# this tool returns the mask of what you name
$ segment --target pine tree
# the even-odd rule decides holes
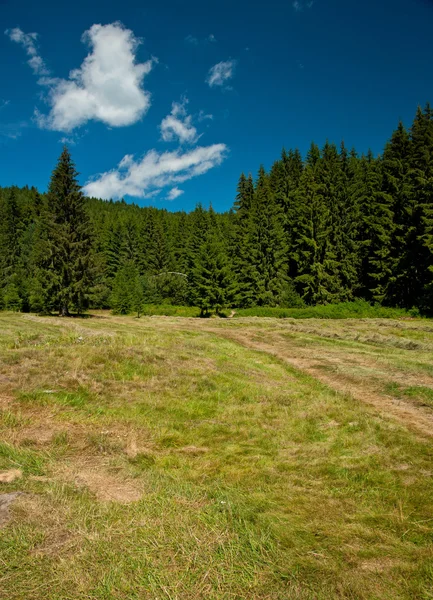
[[[195,300],[195,295],[194,291],[196,287],[195,279],[197,274],[196,269],[199,254],[203,245],[207,239],[210,225],[208,214],[199,203],[190,215],[189,237],[186,241],[186,273],[189,284],[189,303],[194,306]]]
[[[233,235],[229,245],[229,250],[232,260],[234,276],[234,282],[233,294],[236,304],[241,307],[248,307],[254,305],[255,283],[254,269],[251,264],[251,250],[249,234],[250,228],[251,213],[254,200],[254,183],[250,173],[247,179],[243,172],[240,177],[237,189],[237,193],[234,205],[234,214]]]
[[[297,276],[295,280],[296,288],[305,302],[309,304],[320,304],[332,302],[338,297],[340,284],[336,277],[337,265],[336,257],[331,242],[331,208],[325,199],[325,189],[326,181],[322,180],[322,167],[320,151],[316,144],[312,144],[307,157],[306,165],[301,178],[294,218],[295,228],[295,241],[293,255],[297,263]]]
[[[145,286],[144,281],[140,277],[137,269],[133,261],[129,260],[118,270],[113,283],[113,288],[111,296],[111,306],[115,314],[128,314],[132,312],[136,312],[139,319],[145,302]]]
[[[376,301],[380,302],[384,299],[388,282],[392,272],[392,242],[394,226],[393,220],[392,197],[382,190],[382,165],[380,159],[375,159],[370,150],[367,155],[361,157],[356,181],[358,189],[358,199],[361,210],[361,214],[359,226],[360,278],[360,295],[369,301]]]
[[[300,180],[304,168],[301,155],[298,149],[287,151],[283,149],[280,160],[274,163],[270,175],[270,185],[275,197],[275,201],[282,211],[282,222],[286,237],[288,261],[288,274],[293,280],[298,275],[297,270],[297,263],[293,255],[296,235],[295,232],[296,205]]]
[[[320,183],[322,201],[327,208],[329,220],[329,236],[326,243],[327,261],[328,291],[332,291],[332,301],[344,301],[351,297],[351,288],[345,284],[350,275],[344,267],[347,267],[346,254],[349,248],[346,227],[347,223],[344,214],[348,207],[348,200],[346,192],[347,182],[346,174],[343,170],[343,165],[346,159],[346,155],[344,145],[340,156],[336,145],[326,142],[322,150],[321,159],[318,164],[317,176]],[[345,281],[343,281],[343,271],[345,271],[344,276]]]
[[[3,291],[3,301],[5,309],[17,312],[21,311],[23,302],[20,296],[18,288],[12,277],[5,287]]]
[[[13,187],[10,192],[5,197],[1,205],[0,218],[0,287],[4,287],[8,282],[14,273],[18,264],[20,252],[20,236],[21,222],[20,213],[17,202],[16,192]]]
[[[124,237],[122,223],[117,220],[110,221],[103,234],[103,239],[102,244],[104,260],[105,274],[108,281],[111,284],[120,267],[124,264],[127,259],[124,244]]]
[[[339,243],[337,247],[337,260],[339,264],[339,275],[343,292],[339,295],[341,300],[351,300],[357,293],[359,282],[360,261],[359,256],[359,233],[360,211],[357,192],[357,168],[359,161],[355,151],[348,152],[343,141],[340,147],[339,161],[340,165],[337,183],[337,200],[336,204],[338,215],[338,226],[340,230]]]
[[[407,296],[405,280],[406,265],[410,259],[407,255],[406,238],[409,224],[408,217],[412,200],[412,188],[410,172],[410,160],[412,149],[411,141],[408,132],[400,121],[397,129],[393,134],[385,148],[382,160],[382,190],[392,201],[393,224],[391,235],[390,262],[390,271],[386,287],[385,303],[404,307],[409,300]]]
[[[147,237],[146,260],[147,267],[146,272],[154,275],[163,273],[172,269],[172,259],[169,244],[166,233],[165,215],[153,209],[149,216],[147,224]]]
[[[36,280],[34,289],[41,297],[34,303],[46,310],[58,309],[59,315],[68,316],[71,308],[81,311],[86,308],[95,274],[91,242],[90,225],[84,198],[77,180],[77,173],[67,148],[65,147],[52,174],[46,199],[41,215],[38,229],[39,239],[36,245],[35,258]]]
[[[418,306],[428,313],[433,312],[433,241],[432,237],[433,225],[433,112],[429,104],[423,112],[419,107],[411,129],[412,152],[410,160],[410,173],[412,185],[412,202],[407,216],[409,224],[406,236],[407,252],[411,259],[411,264],[406,264],[406,276],[407,286],[411,288],[410,302],[412,306]]]
[[[217,315],[227,305],[229,297],[230,281],[230,271],[226,253],[221,238],[217,235],[215,231],[210,230],[198,253],[195,266],[193,272],[193,280],[192,297],[195,305],[201,309],[201,316],[209,314],[209,311],[215,310]]]
[[[287,269],[287,245],[283,225],[283,217],[281,209],[276,202],[274,194],[271,190],[268,176],[262,166],[259,171],[252,204],[249,215],[245,249],[248,253],[244,258],[243,270],[240,274],[240,294],[244,294],[246,289],[257,305],[276,305],[288,278]]]

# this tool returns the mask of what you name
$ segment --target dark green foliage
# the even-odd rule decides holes
[[[145,286],[144,282],[138,273],[137,269],[132,261],[129,261],[119,269],[114,280],[111,298],[111,305],[115,314],[128,314],[132,312],[136,312],[139,318],[146,300]]]
[[[360,167],[358,182],[361,193],[361,230],[362,234],[361,241],[362,248],[361,250],[362,264],[361,281],[364,289],[364,293],[367,298],[377,301],[383,301],[389,280],[392,275],[392,258],[391,247],[394,227],[393,216],[393,200],[391,195],[387,193],[383,186],[382,167],[382,162],[375,159],[370,152],[366,157],[362,157]]]
[[[287,243],[283,225],[283,211],[275,199],[275,195],[272,191],[269,179],[263,167],[261,167],[252,197],[246,186],[246,194],[247,202],[240,201],[237,215],[240,250],[237,263],[238,285],[236,299],[239,306],[264,305],[276,305],[281,294],[284,285],[288,278],[287,249]],[[242,186],[249,183],[240,181],[240,198],[242,195]],[[247,216],[242,215],[247,210]]]
[[[196,256],[195,266],[193,270],[193,277],[191,287],[191,295],[192,303],[200,308],[202,315],[207,315],[211,310],[215,310],[217,314],[230,302],[230,287],[231,275],[229,267],[228,258],[220,236],[216,235],[215,231],[210,230],[200,248]]]
[[[22,301],[19,294],[21,269],[20,268],[20,237],[22,224],[16,195],[16,191],[13,187],[9,192],[4,195],[0,209],[0,292],[1,304],[6,308],[14,310],[20,310]]]
[[[382,157],[356,155],[356,151],[327,142],[321,149],[313,143],[304,162],[298,149],[283,152],[267,173],[262,166],[257,179],[241,174],[233,209],[223,215],[199,205],[190,213],[173,213],[155,208],[82,197],[76,174],[69,152],[65,149],[52,176],[48,193],[40,195],[35,188],[0,188],[0,309],[55,312],[83,311],[87,306],[140,315],[144,304],[199,306],[203,314],[227,307],[274,307],[299,309],[304,305],[327,305],[361,299],[378,304],[433,313],[433,112],[429,105],[419,110],[409,131],[400,123],[387,144]]]
[[[332,223],[333,215],[330,199],[335,200],[326,186],[331,184],[326,180],[328,166],[322,158],[318,147],[313,144],[308,154],[306,166],[301,178],[298,192],[297,205],[295,210],[296,228],[296,237],[292,255],[297,263],[297,270],[296,285],[303,299],[309,304],[325,303],[338,301],[340,289],[339,272],[336,251],[332,238],[333,234]]]
[[[31,304],[34,308],[48,311],[57,310],[61,316],[67,316],[71,308],[80,312],[87,307],[92,284],[95,274],[93,268],[94,261],[90,231],[90,225],[84,198],[77,180],[77,173],[67,148],[65,147],[52,174],[47,195],[40,211],[40,215],[36,222],[36,236],[32,261],[35,274],[33,283]]]
[[[16,311],[20,311],[22,307],[22,300],[20,296],[18,287],[13,280],[10,280],[5,287],[3,291],[3,303],[6,310]]]

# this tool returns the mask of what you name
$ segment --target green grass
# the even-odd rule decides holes
[[[148,304],[144,306],[142,314],[145,316],[168,316],[191,317],[198,317],[200,314],[200,309],[195,307],[184,306],[166,305],[152,305]]]
[[[355,301],[342,303],[315,306],[300,308],[281,308],[257,307],[246,309],[236,309],[235,317],[265,317],[284,318],[307,319],[311,318],[324,319],[341,319],[364,318],[386,318],[393,319],[405,317],[415,317],[420,315],[417,310],[407,311],[403,309],[385,307],[378,305],[371,305],[364,301]]]
[[[385,318],[394,319],[408,317],[419,317],[419,312],[415,309],[408,311],[402,309],[385,307],[378,305],[373,305],[361,300],[358,301],[299,308],[257,307],[245,309],[226,309],[220,314],[223,318],[229,316],[234,311],[234,317],[262,317],[285,318],[307,319],[311,318],[328,319],[373,318]],[[200,317],[200,309],[196,307],[165,305],[144,305],[142,316],[165,316]]]
[[[24,491],[12,508],[12,519],[0,532],[0,597],[12,600],[228,599],[239,598],[312,600],[425,600],[433,597],[433,512],[432,441],[346,394],[342,394],[266,352],[246,348],[226,335],[248,333],[262,340],[313,355],[327,352],[366,357],[376,352],[390,361],[430,361],[424,350],[392,346],[392,331],[417,331],[425,322],[387,322],[381,348],[369,342],[383,321],[326,322],[325,332],[358,339],[352,346],[320,345],[320,327],[312,322],[253,321],[115,317],[64,320],[0,313],[0,398],[10,398],[0,413],[0,469],[20,468],[24,478],[3,486],[4,491]],[[418,338],[427,347],[432,336],[427,332]],[[409,386],[397,390],[406,396],[416,393]],[[412,367],[401,366],[412,377]]]
[[[413,400],[417,404],[430,409],[433,409],[433,388],[419,385],[413,386],[404,386],[394,383],[386,385],[386,392],[398,398],[409,399]]]

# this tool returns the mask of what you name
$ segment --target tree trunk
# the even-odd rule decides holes
[[[60,308],[59,312],[59,316],[66,317],[64,316],[69,316],[68,306],[66,305],[62,305]]]

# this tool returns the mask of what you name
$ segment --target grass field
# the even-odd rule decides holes
[[[24,475],[11,483],[0,483],[0,494],[20,491],[0,529],[0,598],[10,600],[275,599],[304,600],[424,600],[433,599],[433,322],[425,319],[293,319],[263,318],[203,319],[156,316],[138,319],[99,313],[83,320],[0,313],[0,470],[19,469]]]

